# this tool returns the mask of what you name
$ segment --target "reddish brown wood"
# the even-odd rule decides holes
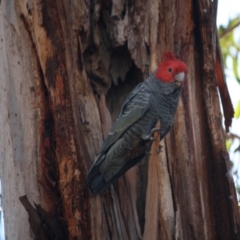
[[[234,111],[231,100],[229,92],[227,86],[225,75],[223,67],[224,66],[221,53],[220,45],[218,37],[216,37],[216,64],[215,68],[216,72],[216,78],[219,91],[221,99],[221,104],[222,104],[225,122],[225,126],[226,132],[229,132],[229,127],[230,127],[232,123],[232,119],[234,115]]]

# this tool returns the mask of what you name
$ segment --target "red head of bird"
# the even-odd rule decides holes
[[[155,76],[155,77],[163,82],[170,83],[174,82],[174,81],[179,84],[180,83],[184,80],[185,75],[187,72],[187,65],[183,62],[175,57],[170,51],[165,51],[162,56],[162,60],[158,66]]]

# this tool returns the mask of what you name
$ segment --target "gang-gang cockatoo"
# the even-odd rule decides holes
[[[162,140],[170,130],[172,126],[182,88],[182,83],[187,72],[187,65],[178,59],[168,50],[163,53],[162,59],[156,70],[143,82],[137,85],[127,98],[124,103],[117,119],[104,142],[96,159],[88,174],[86,183],[93,193],[98,193],[103,191],[122,175],[130,168],[145,158],[150,150],[152,139],[152,135],[155,130],[155,126],[158,120],[160,121],[160,126],[159,133]]]

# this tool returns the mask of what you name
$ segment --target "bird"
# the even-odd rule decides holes
[[[153,139],[152,135],[155,131],[159,131],[161,140],[165,137],[172,127],[179,100],[180,95],[182,88],[182,84],[188,71],[187,65],[182,61],[178,59],[169,51],[165,51],[157,68],[147,79],[136,86],[126,99],[122,107],[119,115],[112,127],[101,148],[100,151],[88,173],[86,183],[92,193],[96,194],[100,193],[106,189],[128,170],[146,157],[150,150]],[[155,128],[157,121],[160,121],[160,128]]]

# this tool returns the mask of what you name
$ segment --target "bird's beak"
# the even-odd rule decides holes
[[[176,74],[174,77],[176,83],[179,87],[181,84],[181,82],[183,82],[185,75],[185,73],[183,72],[179,72],[181,73]]]

